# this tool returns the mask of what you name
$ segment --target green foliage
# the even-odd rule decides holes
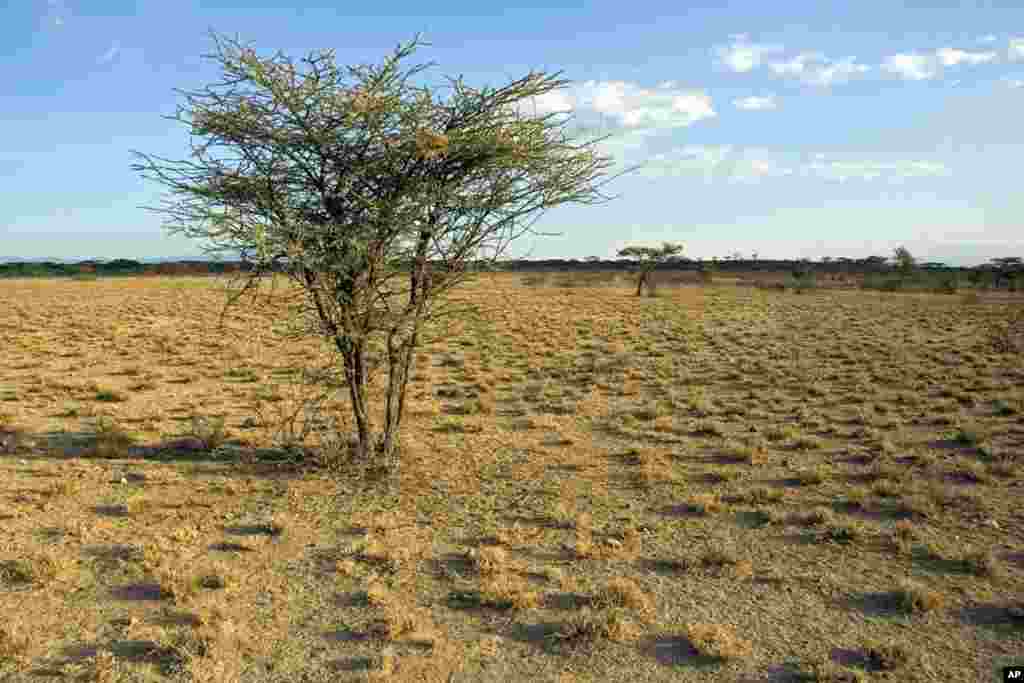
[[[906,277],[910,275],[914,272],[916,265],[916,259],[905,246],[900,246],[894,250],[893,259],[897,270],[901,276]]]
[[[799,294],[809,289],[814,289],[817,285],[817,280],[816,275],[810,263],[806,262],[802,262],[791,271],[791,280],[790,285],[793,289],[795,293]]]
[[[277,269],[317,296],[294,312],[310,332],[323,334],[344,359],[360,456],[379,455],[390,461],[395,453],[408,373],[423,322],[452,310],[440,309],[440,295],[501,256],[511,242],[530,232],[533,216],[563,203],[595,204],[604,199],[595,183],[613,163],[595,149],[604,138],[581,142],[566,135],[564,118],[526,115],[524,104],[569,85],[556,74],[533,72],[500,88],[470,88],[460,79],[450,79],[451,95],[443,101],[430,86],[413,86],[413,77],[432,65],[401,66],[420,44],[418,36],[379,64],[338,68],[330,50],[314,51],[298,63],[280,52],[265,58],[241,43],[213,34],[223,81],[194,92],[182,92],[188,102],[173,116],[195,140],[190,160],[172,161],[139,153],[135,170],[171,189],[164,206],[151,209],[168,217],[167,230],[210,243],[207,251],[243,253],[254,265],[244,289],[228,300],[224,311],[246,291],[255,296],[259,279]],[[386,347],[388,381],[381,432],[374,436],[367,403],[373,363],[372,349]]]
[[[684,245],[665,241],[660,247],[628,246],[617,251],[617,258],[637,259],[639,261],[637,283],[637,296],[641,296],[645,284],[651,296],[655,296],[655,290],[652,286],[651,273],[658,264],[679,260],[684,249]]]

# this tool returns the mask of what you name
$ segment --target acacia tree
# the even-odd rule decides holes
[[[901,277],[906,278],[912,274],[916,265],[916,259],[905,246],[900,246],[894,250],[893,256],[893,260]]]
[[[137,152],[136,170],[171,189],[162,207],[145,207],[169,217],[165,229],[211,242],[210,252],[236,252],[253,266],[244,273],[242,290],[228,298],[221,316],[247,291],[255,295],[261,277],[281,271],[299,285],[297,303],[310,318],[309,329],[325,337],[341,357],[354,420],[356,454],[390,468],[398,466],[398,441],[408,378],[423,323],[449,311],[436,304],[443,293],[467,278],[476,266],[495,262],[513,240],[530,233],[540,212],[567,202],[593,204],[613,198],[601,195],[595,182],[612,163],[593,149],[604,137],[576,143],[565,131],[568,117],[527,115],[522,104],[569,84],[557,74],[531,73],[500,88],[469,88],[461,78],[448,80],[453,91],[445,101],[432,88],[412,86],[409,79],[433,64],[402,69],[400,63],[423,44],[417,36],[378,65],[336,66],[333,51],[316,51],[297,62],[279,52],[265,59],[240,43],[213,33],[217,53],[208,56],[222,65],[224,80],[199,91],[179,91],[187,102],[168,118],[186,125],[192,137],[192,160],[174,161]],[[371,349],[383,348],[387,369],[385,404],[378,427],[371,418],[367,390],[375,365]]]
[[[650,275],[657,264],[677,259],[684,249],[684,245],[678,243],[665,242],[659,247],[628,246],[616,252],[619,258],[639,259],[637,279],[637,297],[641,296],[644,285],[650,287]]]
[[[997,289],[1005,282],[1012,289],[1017,289],[1018,283],[1024,270],[1024,263],[1020,257],[998,257],[990,259],[990,262],[995,269],[995,285]]]

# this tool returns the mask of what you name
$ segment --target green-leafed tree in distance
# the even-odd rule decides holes
[[[893,251],[893,258],[897,271],[901,277],[906,278],[910,276],[914,271],[916,264],[916,259],[905,246],[900,246]]]
[[[678,259],[684,250],[684,245],[678,243],[665,242],[659,247],[629,246],[618,251],[616,255],[620,258],[639,259],[639,266],[637,276],[637,297],[641,296],[644,286],[649,286],[650,274],[658,264]]]

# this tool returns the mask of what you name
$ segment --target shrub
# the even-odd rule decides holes
[[[739,638],[732,627],[724,625],[710,624],[694,624],[687,627],[687,638],[696,650],[705,656],[721,659],[748,657],[753,650],[750,642]]]
[[[950,294],[955,294],[959,288],[959,282],[956,275],[951,274],[941,277],[938,285],[936,289],[937,293]]]
[[[908,613],[928,612],[942,607],[945,601],[942,594],[929,590],[919,584],[904,580],[900,585],[896,593],[900,607]]]

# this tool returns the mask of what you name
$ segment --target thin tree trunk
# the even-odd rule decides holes
[[[387,338],[389,369],[389,378],[385,412],[385,421],[378,450],[390,467],[398,467],[397,452],[401,421],[404,411],[405,399],[410,367],[414,358],[419,329],[429,289],[431,285],[426,258],[431,233],[428,229],[420,232],[413,265],[410,274],[409,300],[403,313],[410,326],[404,340],[400,338],[401,324],[393,326]],[[437,219],[432,217],[427,225],[433,226]]]
[[[379,453],[391,467],[396,467],[398,463],[397,451],[410,368],[414,359],[419,321],[414,319],[410,336],[401,342],[396,344],[393,336],[388,339],[389,372],[388,390],[386,399],[385,418],[379,449]]]
[[[369,418],[367,400],[367,382],[365,358],[365,348],[363,342],[357,342],[350,339],[336,339],[336,343],[343,356],[347,383],[349,388],[353,414],[356,425],[357,447],[357,455],[362,459],[368,458],[373,452],[373,437]]]

